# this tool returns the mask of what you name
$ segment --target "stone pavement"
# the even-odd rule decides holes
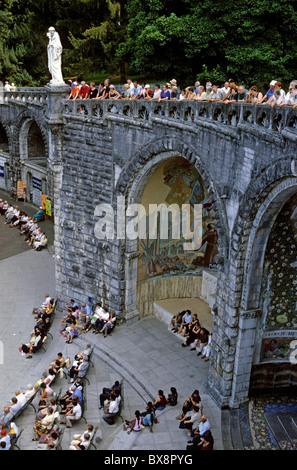
[[[28,202],[19,201],[11,196],[7,191],[0,189],[0,199],[5,200],[10,204],[14,206],[18,206],[20,210],[25,212],[31,217],[38,212],[38,208],[34,206]],[[47,236],[48,240],[48,246],[52,246],[54,242],[54,227],[52,219],[47,216],[45,220],[39,223],[40,228],[42,229]],[[5,257],[13,256],[16,253],[15,248],[15,244],[6,244],[5,248],[0,246],[0,259],[3,259],[3,254],[5,250]],[[0,222],[5,221],[4,217],[0,217]],[[2,238],[2,234],[0,230],[0,241]],[[16,238],[17,235],[11,234],[12,237]],[[11,233],[15,231],[11,229]],[[18,237],[18,231],[17,232],[16,232]],[[21,239],[24,237],[19,237]]]
[[[187,443],[186,431],[179,429],[176,418],[185,399],[197,388],[200,392],[205,413],[210,420],[215,442],[215,449],[224,449],[221,433],[221,411],[205,391],[204,386],[207,377],[208,365],[191,350],[181,347],[181,339],[171,332],[165,324],[153,316],[147,317],[131,326],[118,325],[110,337],[104,338],[91,332],[81,335],[71,344],[66,344],[65,339],[60,333],[60,317],[64,314],[63,305],[57,311],[51,330],[54,339],[49,337],[45,346],[46,352],[41,350],[30,360],[20,354],[18,347],[28,340],[34,324],[33,308],[41,304],[46,292],[55,298],[55,276],[54,261],[47,249],[40,252],[26,251],[0,261],[1,309],[0,340],[3,344],[4,356],[0,369],[0,385],[1,407],[8,403],[17,389],[25,390],[29,383],[35,384],[46,367],[59,351],[72,359],[77,351],[82,350],[88,342],[94,345],[93,363],[88,372],[89,383],[86,387],[87,408],[85,414],[87,421],[99,427],[95,442],[97,449],[122,450],[137,450],[141,449],[160,450],[185,450]],[[136,409],[143,411],[147,402],[156,398],[158,389],[162,388],[166,394],[173,385],[179,391],[179,402],[177,408],[166,407],[164,411],[158,412],[159,424],[154,425],[154,433],[150,433],[148,429],[128,435],[123,429],[122,420],[118,418],[115,425],[109,426],[102,419],[102,411],[98,407],[98,398],[103,386],[110,386],[115,380],[124,378],[124,403],[122,415],[126,419],[133,418]],[[30,406],[16,421],[19,428],[24,430],[18,443],[21,449],[28,450],[36,448],[32,440],[35,413]],[[82,421],[74,424],[73,429],[65,430],[62,442],[62,450],[67,449],[74,433],[78,433],[86,429],[86,424]],[[53,388],[64,393],[69,386],[67,380],[57,378]],[[34,403],[38,403],[38,397]]]

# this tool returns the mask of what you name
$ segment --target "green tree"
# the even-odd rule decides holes
[[[65,60],[67,64],[65,70],[70,74],[74,73],[83,75],[92,71],[105,70],[112,74],[117,73],[122,61],[116,54],[119,43],[124,40],[125,20],[123,14],[122,1],[116,0],[76,0],[77,8],[85,10],[87,14],[82,14],[82,20],[80,23],[80,30],[74,29],[73,24],[69,26],[69,40],[71,47],[65,51]],[[64,25],[66,20],[60,20],[59,24]]]
[[[296,76],[295,43],[297,32],[297,15],[295,0],[281,0],[276,3],[265,0],[246,0],[215,2],[208,0],[193,2],[186,0],[173,1],[163,0],[148,0],[144,2],[137,0],[128,0],[127,5],[128,22],[126,40],[119,46],[118,55],[128,60],[131,67],[137,72],[151,74],[152,72],[168,79],[174,77],[187,84],[196,79],[224,80],[232,76],[238,81],[249,85],[254,83],[265,84],[273,78],[288,80]]]

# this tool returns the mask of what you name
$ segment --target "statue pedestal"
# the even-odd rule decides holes
[[[47,93],[47,105],[46,109],[45,114],[46,119],[51,123],[60,124],[61,122],[61,117],[63,110],[62,101],[68,97],[70,93],[70,88],[65,84],[57,85],[53,85],[49,83],[44,88]]]

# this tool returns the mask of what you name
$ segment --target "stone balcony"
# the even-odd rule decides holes
[[[281,134],[295,141],[297,137],[297,110],[293,110],[292,106],[274,107],[263,105],[254,105],[246,103],[229,103],[201,101],[167,101],[163,102],[139,100],[133,101],[125,99],[113,100],[84,100],[68,101],[63,99],[61,104],[60,113],[67,119],[71,117],[84,120],[110,120],[123,121],[127,123],[145,126],[160,122],[167,122],[171,125],[195,130],[197,123],[201,126],[206,125],[210,128],[213,124],[216,130],[220,129],[232,135],[232,131],[244,130],[264,132],[268,135],[272,133],[275,137],[276,133]],[[16,91],[3,93],[3,104],[44,107],[48,107],[48,96],[46,88],[39,88],[21,87]]]
[[[3,100],[4,104],[16,104],[25,105],[46,106],[48,97],[46,90],[42,87],[38,88],[22,87],[16,91],[4,92],[4,98]]]
[[[68,120],[70,116],[86,120],[96,120],[105,119],[123,121],[130,121],[130,123],[149,124],[155,122],[170,121],[172,125],[194,126],[198,124],[203,126],[203,122],[212,123],[218,128],[218,124],[233,130],[251,128],[270,133],[282,133],[285,129],[297,137],[297,110],[293,110],[292,106],[274,107],[263,105],[254,105],[247,103],[230,103],[199,101],[169,101],[163,102],[139,100],[134,102],[123,98],[118,100],[80,100],[63,102],[63,114]]]

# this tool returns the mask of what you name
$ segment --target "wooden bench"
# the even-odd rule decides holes
[[[90,440],[90,442],[87,450],[89,450],[91,449],[89,448],[93,446],[96,451],[97,449],[94,443],[92,442],[94,441],[99,428],[97,425],[94,430],[93,434]]]
[[[92,367],[94,367],[94,365],[91,359],[92,354],[94,350],[94,347],[92,347],[89,354],[89,358],[88,363],[89,363],[88,367],[85,372],[83,376],[77,377],[78,378],[82,380],[84,383],[84,380],[87,381],[88,385],[90,385],[90,382],[88,378],[86,377],[90,366],[91,363]]]
[[[122,422],[124,422],[124,419],[122,415],[122,412],[124,404],[124,380],[123,378],[120,382],[121,390],[121,395],[120,393],[121,399],[119,405],[119,409],[117,415],[118,416],[122,419]]]
[[[56,446],[56,450],[62,450],[62,448],[61,444],[63,436],[65,429],[65,427],[62,427],[61,429],[60,427],[58,433],[59,431],[58,441]]]
[[[17,444],[18,441],[20,437],[24,430],[23,428],[16,437],[11,443],[11,446],[9,450],[14,450],[16,447],[19,451],[20,449],[20,448]]]
[[[38,386],[34,393],[26,402],[20,409],[17,413],[12,416],[12,417],[6,425],[7,426],[22,414],[25,409],[29,406],[32,406],[33,409],[36,414],[36,409],[32,402],[34,402],[33,401],[39,392],[40,390],[40,386]]]
[[[82,414],[81,415],[81,419],[83,419],[87,425],[87,421],[84,415],[85,412],[87,408],[86,390],[86,386],[84,386],[82,391],[83,397],[81,405]],[[75,420],[74,422],[76,422]]]

